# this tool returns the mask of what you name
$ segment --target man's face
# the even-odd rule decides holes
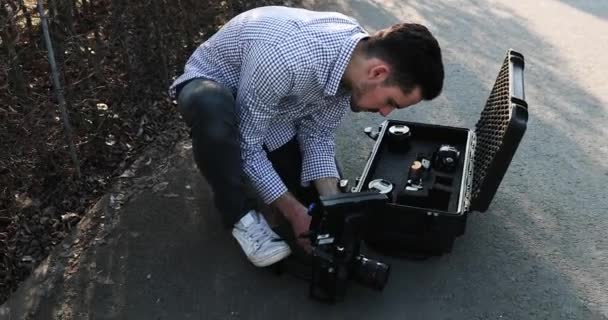
[[[394,109],[403,109],[422,101],[421,91],[419,86],[413,87],[415,88],[406,94],[397,86],[393,85],[387,85],[373,81],[364,80],[352,86],[351,101],[351,110],[354,112],[369,112],[378,113],[385,117],[389,115]]]

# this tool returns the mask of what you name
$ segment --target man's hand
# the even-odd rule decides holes
[[[310,253],[312,249],[309,238],[299,238],[302,234],[309,231],[311,221],[311,217],[308,215],[308,211],[294,196],[289,193],[286,193],[273,202],[273,203],[290,223],[298,243],[306,252]]]
[[[310,224],[311,222],[311,218],[308,214],[306,208],[301,207],[305,209],[303,212],[299,212],[294,214],[289,221],[291,223],[294,234],[298,243],[309,255],[312,251],[310,240],[308,237],[299,237],[303,234],[309,231]]]

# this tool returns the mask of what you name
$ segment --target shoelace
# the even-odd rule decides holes
[[[256,243],[259,249],[262,246],[266,243],[274,240],[272,236],[268,231],[268,230],[265,226],[261,225],[260,225],[250,231],[249,235],[250,239]]]

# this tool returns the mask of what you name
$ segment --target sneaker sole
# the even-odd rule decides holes
[[[272,255],[264,259],[255,259],[252,257],[248,257],[248,258],[252,264],[253,264],[257,267],[266,267],[278,262],[289,256],[291,254],[291,250],[288,246],[285,250],[278,251],[276,252]]]

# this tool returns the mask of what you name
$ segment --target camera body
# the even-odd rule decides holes
[[[310,296],[317,300],[327,302],[335,302],[344,299],[349,280],[354,280],[365,286],[378,290],[382,290],[388,279],[390,267],[382,262],[371,259],[361,254],[361,248],[362,234],[369,219],[370,214],[384,206],[388,199],[384,194],[373,192],[360,192],[358,193],[348,193],[325,197],[320,197],[320,201],[311,205],[310,212],[312,216],[309,235],[313,249],[312,256],[312,277],[310,285]]]

